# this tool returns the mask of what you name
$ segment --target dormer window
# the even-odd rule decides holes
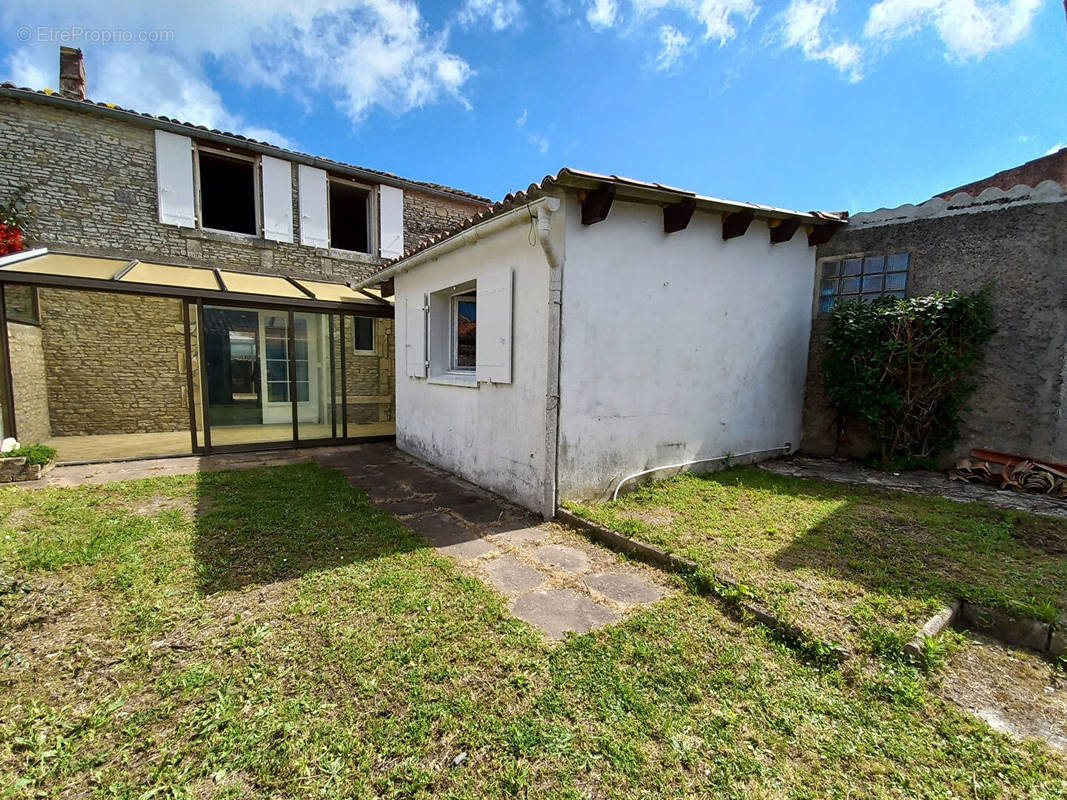
[[[252,157],[228,153],[197,146],[196,154],[199,222],[201,228],[252,235],[259,235],[258,218],[258,194],[256,160]]]

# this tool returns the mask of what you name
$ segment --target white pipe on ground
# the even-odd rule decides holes
[[[783,450],[787,451],[791,449],[791,443],[788,442],[780,446],[774,448],[727,454],[717,457],[699,459],[668,465],[660,466],[635,473],[623,478],[616,486],[611,500],[617,500],[620,489],[626,483],[635,478],[645,475],[664,470],[683,467],[701,463],[708,463],[746,456],[777,452]]]

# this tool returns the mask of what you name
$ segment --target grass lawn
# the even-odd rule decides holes
[[[958,597],[1053,623],[1067,611],[1067,521],[999,510],[979,503],[963,504],[936,498],[782,476],[742,466],[710,474],[686,474],[644,487],[614,502],[572,508],[575,512],[617,530],[694,559],[704,570],[728,574],[786,617],[824,637],[864,651],[887,651],[899,648],[938,607]]]
[[[508,614],[503,601],[369,502],[337,472],[310,464],[236,472],[200,474],[70,489],[0,490],[0,797],[203,798],[406,797],[1067,798],[1067,763],[1037,744],[1017,744],[929,694],[924,675],[900,663],[817,669],[755,628],[723,616],[715,602],[685,591],[635,612],[618,625],[554,645]]]

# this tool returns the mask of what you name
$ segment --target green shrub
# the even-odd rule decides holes
[[[9,458],[16,457],[25,457],[27,465],[38,464],[45,464],[54,459],[57,454],[55,448],[42,444],[38,444],[21,447],[2,455]]]
[[[842,302],[835,304],[830,321],[823,360],[825,383],[832,407],[841,415],[853,415],[864,421],[878,442],[881,466],[931,459],[957,441],[960,416],[974,388],[973,373],[981,357],[981,346],[993,335],[990,285],[969,294],[952,293],[905,299],[883,298],[874,303]]]

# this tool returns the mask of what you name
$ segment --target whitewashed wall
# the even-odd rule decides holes
[[[642,469],[698,458],[772,447],[787,442],[799,445],[812,302],[815,249],[808,247],[803,227],[788,244],[770,245],[767,224],[754,220],[745,236],[722,242],[720,216],[697,212],[687,230],[665,235],[659,208],[616,201],[604,223],[581,227],[575,199],[567,198],[566,263],[563,275],[561,405],[559,469],[560,499],[586,499],[606,496],[620,478]]]
[[[416,267],[396,277],[397,341],[396,414],[398,447],[527,507],[540,509],[544,490],[547,360],[548,268],[540,245],[530,242],[528,225],[520,224]],[[432,378],[408,377],[405,359],[408,330],[401,317],[406,304],[421,304],[423,295],[486,275],[505,266],[513,268],[512,383],[473,386],[439,385]]]

